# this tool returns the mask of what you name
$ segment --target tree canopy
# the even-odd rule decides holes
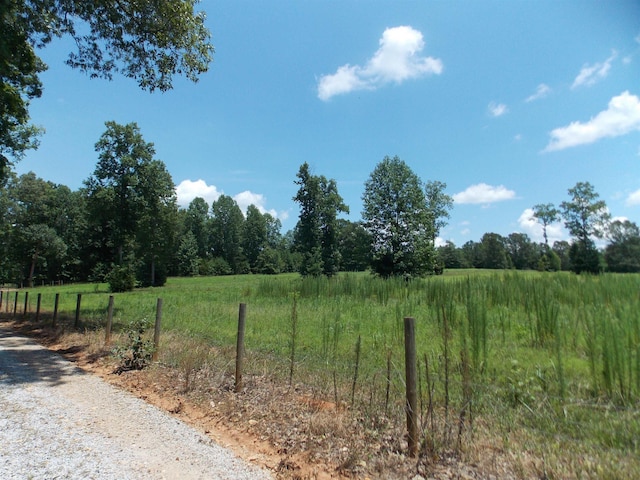
[[[38,75],[47,67],[34,52],[57,37],[68,36],[73,37],[77,50],[69,54],[66,64],[91,76],[111,79],[116,73],[134,79],[142,89],[167,91],[172,88],[174,75],[183,75],[194,82],[208,69],[214,50],[210,42],[210,33],[204,24],[205,13],[195,11],[196,0],[119,0],[115,2],[103,0],[6,0],[0,4],[0,144],[0,179],[6,175],[6,169],[14,160],[19,160],[26,150],[37,146],[36,136],[41,130],[29,124],[28,103],[42,94],[42,85]]]
[[[386,156],[375,168],[366,182],[363,197],[363,225],[372,237],[372,267],[375,272],[384,277],[403,275],[419,275],[433,271],[434,252],[432,243],[434,223],[428,211],[421,181],[405,162],[398,157],[391,158]]]

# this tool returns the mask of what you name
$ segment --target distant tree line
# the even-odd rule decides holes
[[[244,213],[233,198],[222,195],[210,205],[202,198],[195,198],[185,209],[178,208],[174,183],[163,162],[155,158],[154,145],[144,140],[137,125],[107,122],[106,130],[95,145],[98,161],[93,173],[78,191],[40,179],[33,172],[18,176],[10,172],[0,189],[0,282],[30,285],[60,281],[107,281],[114,291],[130,290],[136,286],[161,286],[169,276],[178,276],[297,272],[304,276],[334,275],[340,271],[370,271],[383,277],[396,276],[409,277],[441,273],[444,268],[525,269],[598,273],[607,270],[615,272],[640,272],[640,232],[636,224],[627,220],[611,221],[608,210],[590,184],[581,182],[569,190],[570,199],[559,206],[544,204],[533,206],[533,217],[543,228],[544,243],[534,243],[525,233],[512,233],[506,237],[488,232],[477,242],[470,241],[459,247],[450,242],[436,247],[439,232],[445,225],[454,201],[445,192],[446,184],[436,181],[423,183],[401,159],[386,157],[377,165],[364,185],[362,221],[354,222],[338,217],[349,210],[338,192],[337,181],[312,173],[308,163],[301,165],[294,182],[299,188],[293,200],[301,206],[296,228],[282,235],[280,220],[251,204]],[[548,244],[547,227],[563,219],[572,239]],[[607,238],[606,248],[598,251],[593,238]]]

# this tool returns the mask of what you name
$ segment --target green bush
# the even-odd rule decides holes
[[[124,265],[115,265],[105,277],[105,281],[109,284],[109,290],[113,293],[130,291],[134,289],[136,280],[134,269],[131,265],[126,264]]]

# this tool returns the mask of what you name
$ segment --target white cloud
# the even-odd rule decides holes
[[[263,194],[255,193],[248,191],[244,191],[232,197],[236,202],[242,211],[246,214],[247,209],[250,205],[254,205],[262,213],[268,213],[276,218],[280,218],[275,210],[271,209],[267,210],[265,206],[266,202],[266,199]]]
[[[187,208],[193,199],[197,197],[203,198],[209,206],[221,196],[224,192],[218,189],[213,185],[208,185],[204,180],[200,179],[196,181],[184,180],[176,187],[177,201],[178,205],[183,208]],[[285,221],[289,215],[287,211],[278,213],[275,209],[266,209],[266,198],[263,194],[255,193],[248,191],[244,191],[232,197],[245,215],[248,206],[252,204],[257,207],[261,213],[269,213],[274,217]]]
[[[505,114],[509,111],[507,106],[504,104],[492,102],[488,105],[488,109],[490,116],[495,117],[499,117]]]
[[[640,189],[639,189],[634,192],[633,192],[627,197],[626,202],[625,202],[627,206],[636,206],[640,205]]]
[[[544,242],[543,229],[542,225],[533,218],[533,209],[527,207],[523,212],[518,219],[518,224],[522,232],[527,234],[532,240],[532,241],[540,243]],[[547,226],[547,235],[550,247],[556,241],[567,239],[561,223],[557,222]]]
[[[443,62],[438,58],[419,56],[425,46],[422,33],[408,26],[400,26],[386,29],[379,41],[380,47],[364,67],[357,65],[352,66],[348,64],[339,67],[335,73],[321,76],[318,85],[318,96],[321,100],[325,101],[336,95],[348,93],[352,91],[369,89],[373,90],[391,82],[400,83],[407,80],[431,74],[441,74],[443,70]]]
[[[501,185],[496,187],[481,182],[480,184],[472,185],[462,192],[453,195],[454,202],[460,204],[488,204],[508,200],[515,198],[515,192]]]
[[[551,93],[552,89],[547,85],[543,83],[537,86],[535,93],[534,93],[525,99],[525,102],[530,102],[544,98],[550,93]]]
[[[611,99],[606,110],[602,111],[585,123],[573,122],[567,126],[554,129],[550,134],[551,139],[544,151],[546,152],[559,150],[584,144],[589,144],[606,137],[617,137],[640,129],[640,99],[626,91]]]
[[[200,179],[196,181],[184,180],[176,187],[177,201],[178,205],[184,208],[188,207],[192,200],[198,197],[204,198],[209,205],[220,197],[224,193],[218,190],[214,185],[208,186],[204,180]]]
[[[582,86],[591,86],[608,76],[611,66],[612,61],[617,57],[617,52],[613,51],[612,55],[608,59],[601,63],[596,63],[592,65],[585,65],[581,70],[571,86],[572,89]]]

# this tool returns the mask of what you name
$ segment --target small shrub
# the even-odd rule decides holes
[[[144,332],[151,327],[151,322],[146,318],[131,322],[127,331],[128,341],[126,345],[118,347],[114,350],[114,354],[120,361],[120,365],[114,372],[119,374],[125,371],[136,370],[142,370],[151,363],[152,357],[154,350],[154,346],[152,341],[143,339]]]
[[[129,265],[118,265],[113,267],[109,273],[105,276],[105,280],[109,285],[109,290],[114,293],[130,291],[134,289],[136,280],[133,268]]]

